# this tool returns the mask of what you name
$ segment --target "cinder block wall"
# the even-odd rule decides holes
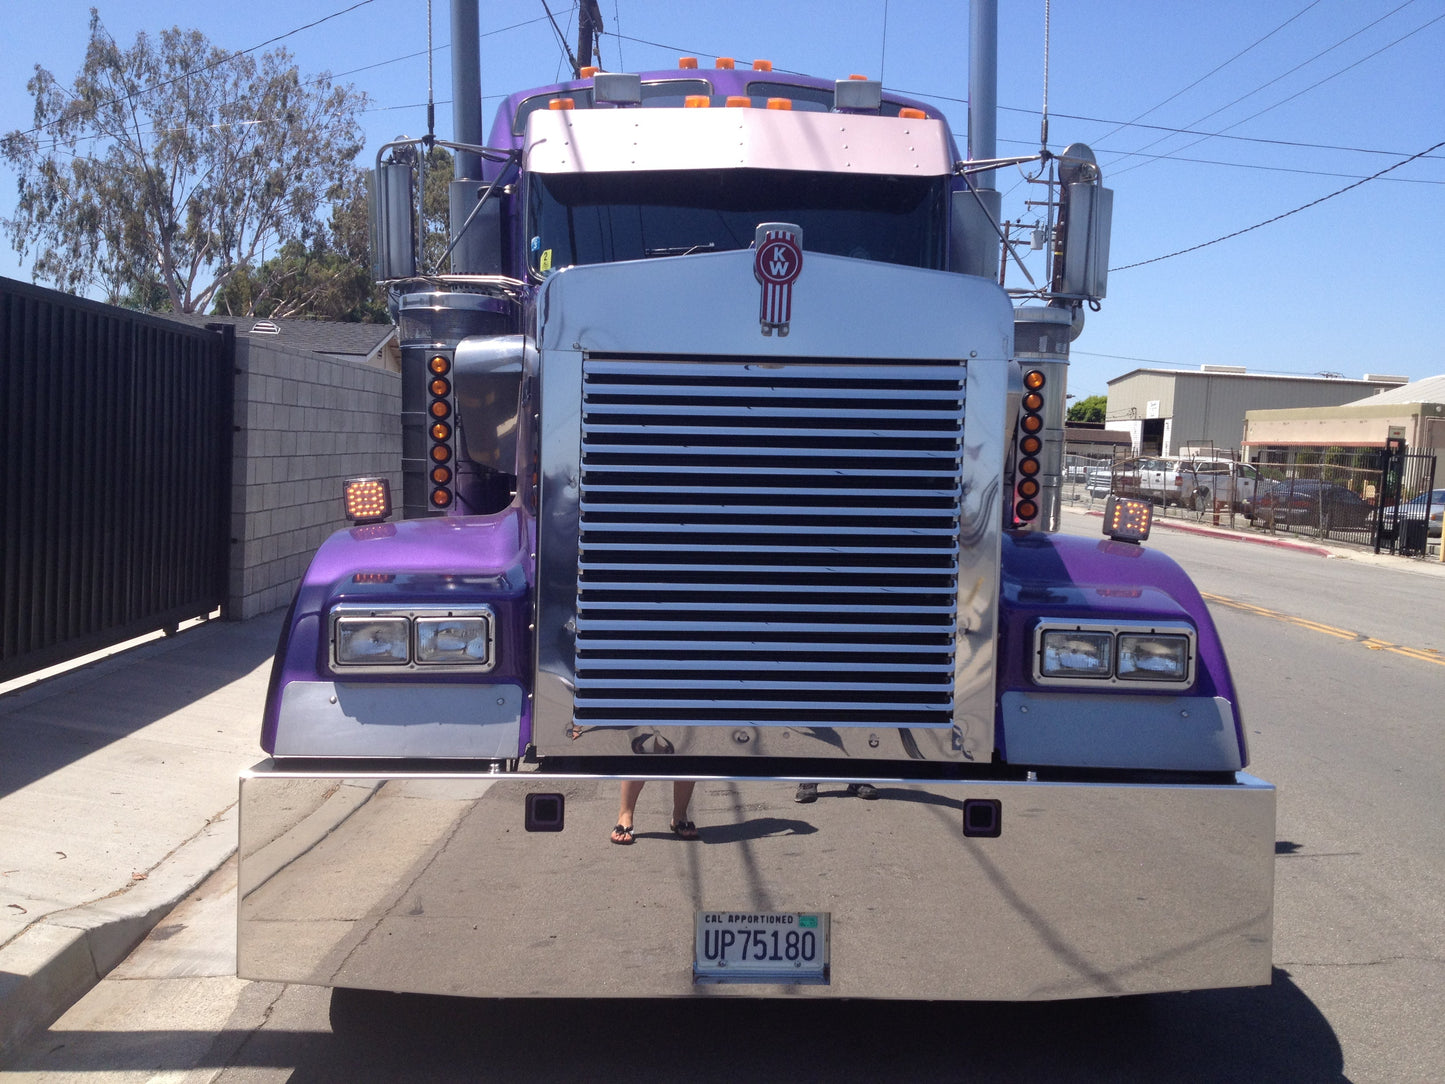
[[[401,448],[400,376],[380,368],[243,337],[236,343],[236,378],[231,565],[227,617],[245,619],[286,606],[315,549],[329,534],[345,526],[341,499],[342,483],[347,477],[386,476],[399,500]]]

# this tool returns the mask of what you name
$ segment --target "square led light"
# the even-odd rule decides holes
[[[1190,658],[1190,641],[1188,637],[1176,635],[1120,633],[1119,640],[1118,676],[1121,680],[1138,681],[1174,681],[1183,682],[1189,680]]]
[[[1147,501],[1124,498],[1111,494],[1106,501],[1103,517],[1103,534],[1116,541],[1139,542],[1147,539],[1151,530],[1153,506]]]
[[[383,478],[360,478],[346,480],[343,491],[346,517],[353,522],[363,524],[381,522],[387,519],[391,513],[389,483]]]
[[[403,616],[348,615],[335,617],[334,634],[336,661],[339,665],[366,666],[406,666],[409,662],[410,620]]]
[[[1113,634],[1106,631],[1055,629],[1043,631],[1040,647],[1039,672],[1043,678],[1090,678],[1109,679],[1113,672]]]
[[[493,663],[492,623],[488,612],[471,614],[440,616],[420,616],[416,619],[417,659],[418,664],[462,665],[488,669]]]

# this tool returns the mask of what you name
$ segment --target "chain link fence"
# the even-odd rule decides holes
[[[1101,508],[1111,492],[1153,501],[1156,516],[1373,547],[1407,555],[1424,554],[1439,536],[1438,515],[1442,491],[1436,489],[1432,454],[1404,454],[1387,460],[1379,448],[1335,449],[1293,449],[1286,461],[1233,462],[1223,455],[1205,459],[1153,456],[1105,458],[1065,453],[1061,485],[1064,504],[1088,509]]]

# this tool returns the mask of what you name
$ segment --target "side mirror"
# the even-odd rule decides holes
[[[371,250],[373,275],[376,281],[383,281],[412,278],[416,275],[415,232],[413,214],[414,203],[411,168],[405,164],[385,164],[367,173]]]
[[[1106,296],[1113,197],[1113,191],[1100,185],[1101,175],[1091,149],[1081,143],[1070,144],[1060,157],[1059,172],[1062,208],[1059,226],[1059,248],[1055,258],[1053,291],[1057,294],[1096,301]]]

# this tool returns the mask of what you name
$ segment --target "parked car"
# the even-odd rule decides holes
[[[1233,509],[1249,514],[1253,510],[1261,480],[1258,470],[1254,466],[1233,460],[1216,458],[1193,458],[1182,463],[1182,472],[1192,491],[1189,496],[1195,509],[1200,512],[1209,511],[1216,501],[1225,502]]]
[[[1157,457],[1143,456],[1121,462],[1114,467],[1113,492],[1126,496],[1147,499],[1165,506],[1176,504],[1202,512],[1211,510],[1216,501],[1228,502],[1230,507],[1247,513],[1252,510],[1260,478],[1256,467],[1229,459],[1217,457]]]
[[[1142,456],[1121,461],[1115,464],[1112,471],[1112,492],[1121,496],[1138,499],[1144,499],[1166,505],[1179,502],[1183,480],[1178,470],[1179,460],[1165,457]]]
[[[1437,538],[1442,536],[1442,520],[1445,520],[1445,489],[1434,489],[1401,503],[1397,508],[1391,507],[1384,510],[1382,514],[1384,526],[1388,529],[1394,527],[1397,513],[1401,520],[1428,520],[1427,533],[1429,538]]]
[[[1091,461],[1082,456],[1075,454],[1066,454],[1063,459],[1062,475],[1065,482],[1082,482],[1086,480],[1086,474]]]
[[[1085,489],[1091,497],[1106,497],[1112,492],[1113,472],[1111,467],[1107,466],[1091,467],[1086,472]]]
[[[1324,531],[1369,528],[1375,508],[1345,486],[1307,479],[1286,479],[1264,483],[1255,498],[1251,516],[1253,522],[1268,522],[1271,518],[1276,525],[1305,526],[1318,528]]]

